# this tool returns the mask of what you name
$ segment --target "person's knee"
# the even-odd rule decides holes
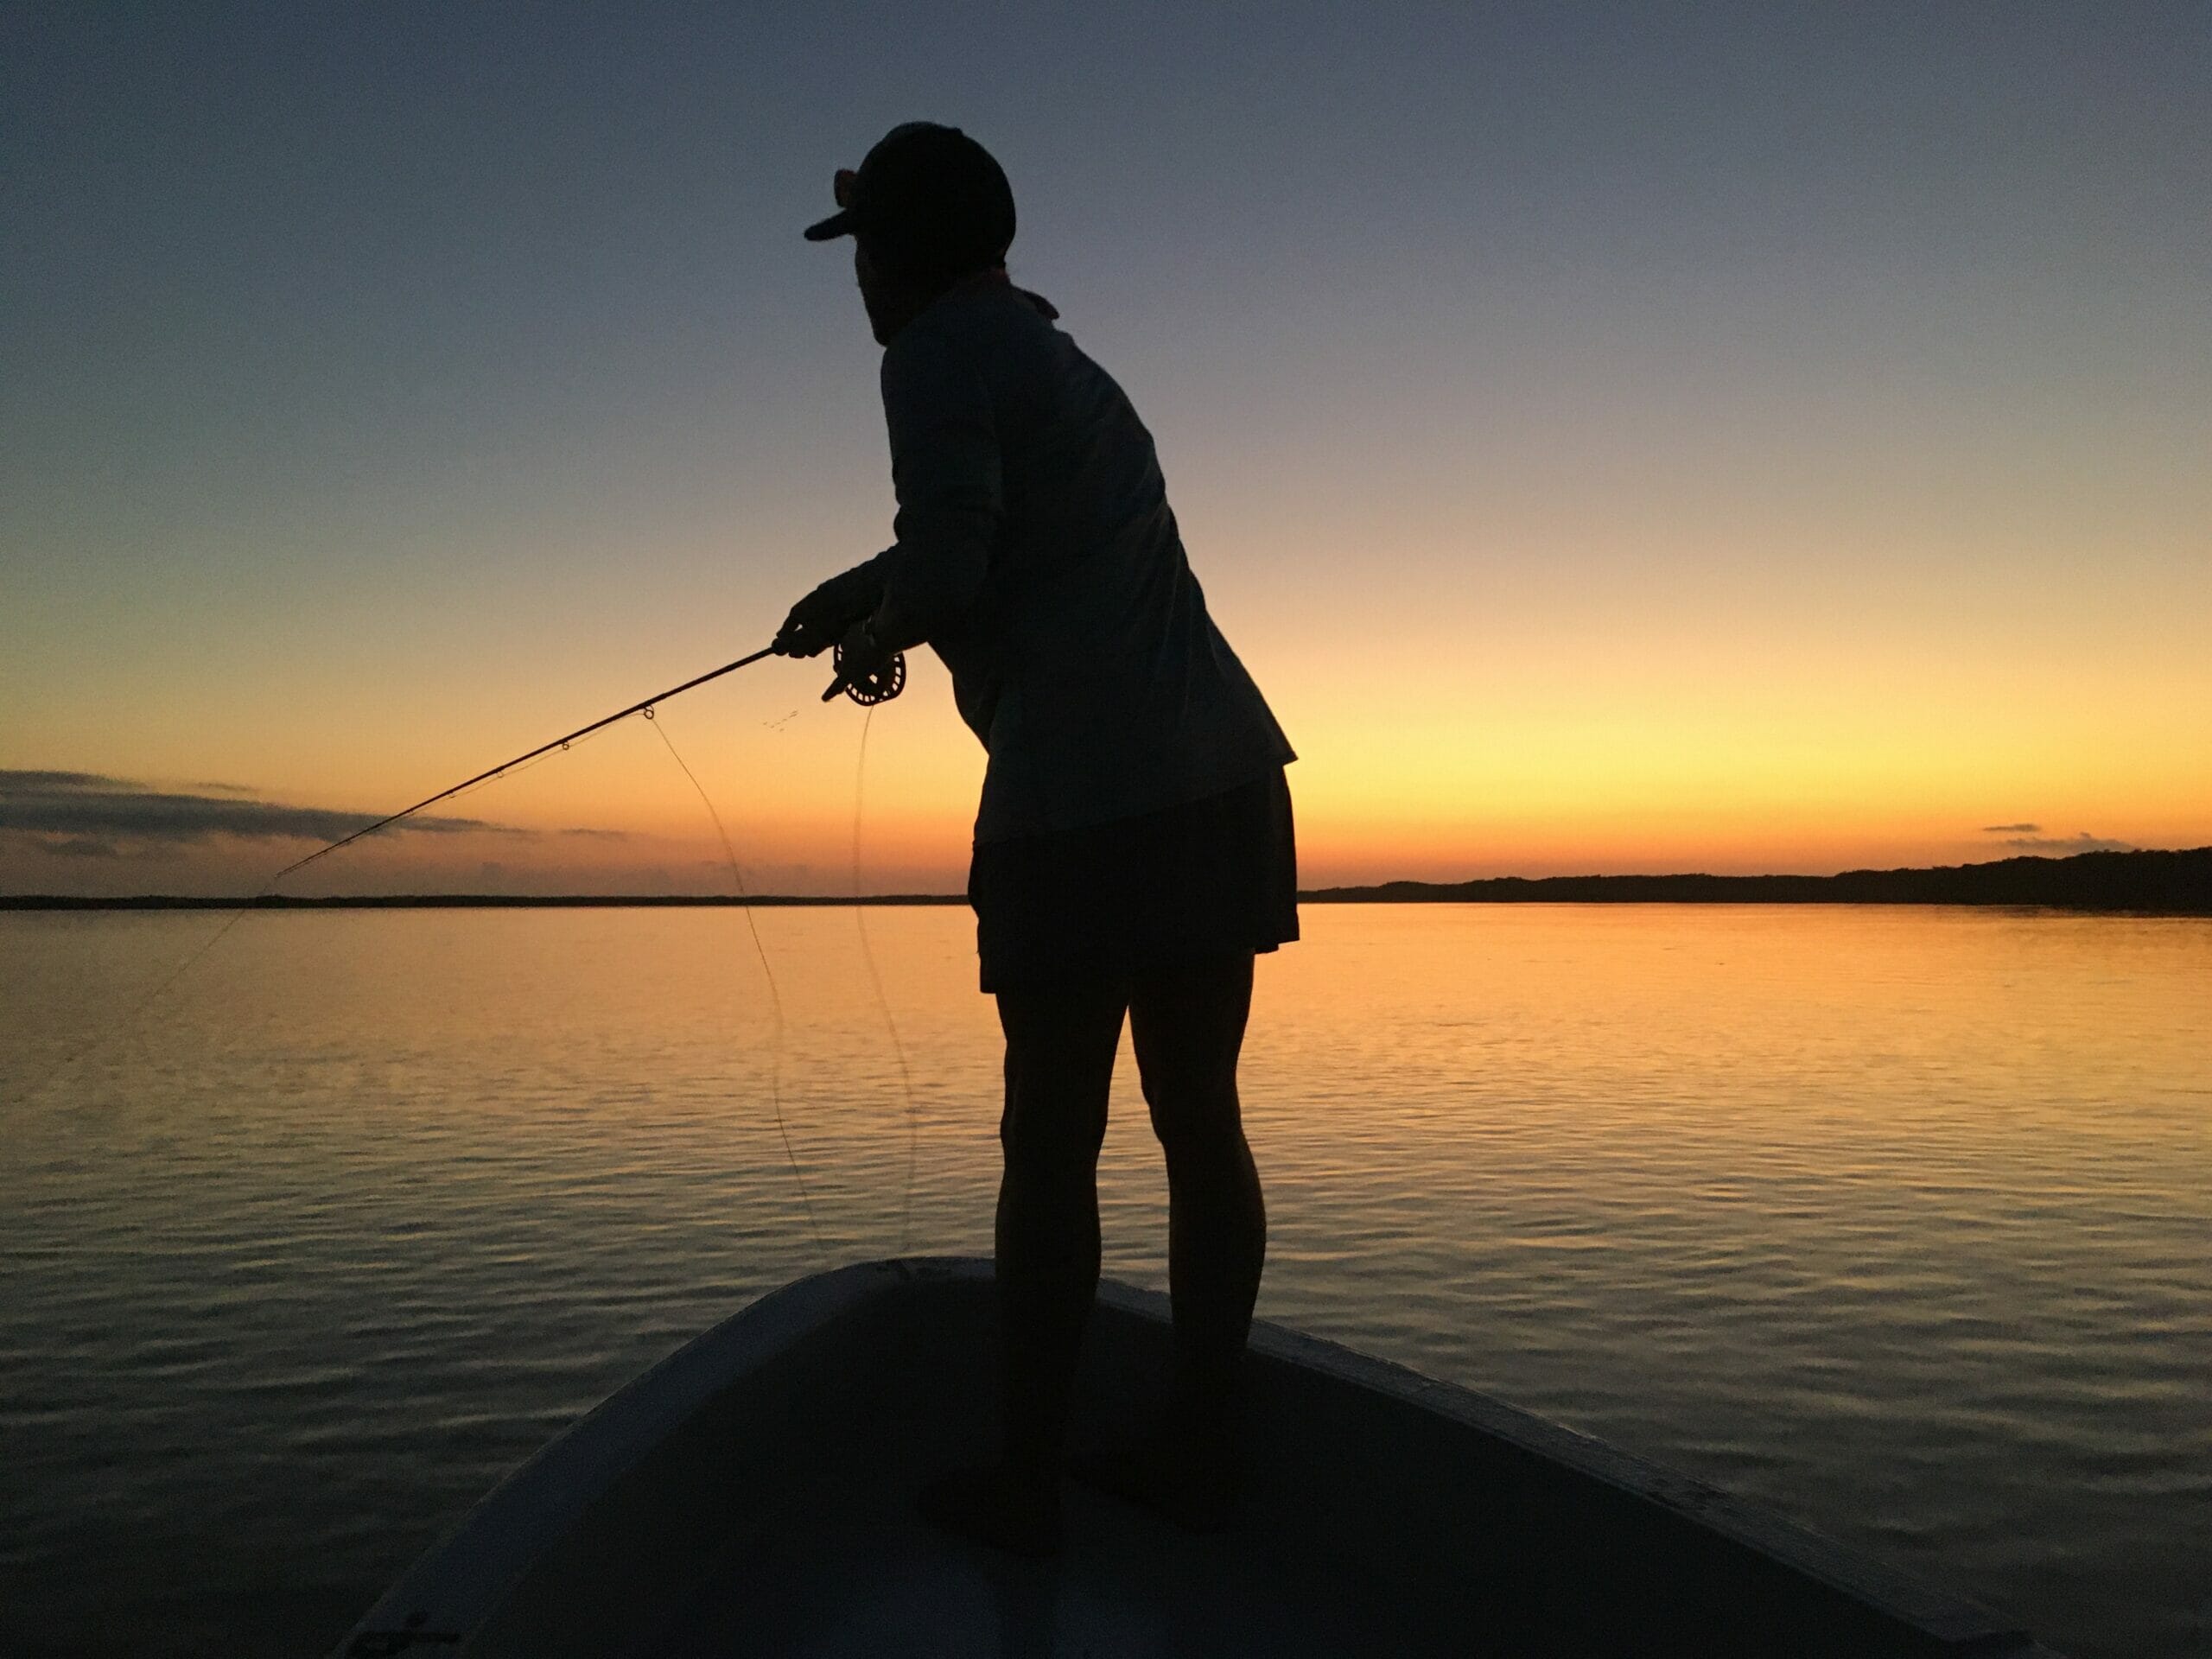
[[[1173,1172],[1183,1166],[1196,1169],[1233,1166],[1249,1156],[1234,1079],[1160,1080],[1147,1084],[1146,1094],[1153,1128]]]
[[[1007,1171],[1028,1181],[1057,1185],[1082,1182],[1093,1179],[1105,1128],[1105,1101],[1078,1098],[1046,1099],[1033,1096],[1014,1099],[1002,1116],[1000,1135]]]
[[[1236,1119],[1239,1107],[1236,1058],[1173,1057],[1156,1054],[1141,1055],[1139,1071],[1141,1092],[1154,1118]]]

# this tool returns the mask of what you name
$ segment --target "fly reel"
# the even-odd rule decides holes
[[[850,678],[843,686],[844,695],[858,704],[870,707],[892,700],[900,694],[906,683],[906,667],[903,652],[893,653],[886,663],[874,671]],[[842,678],[846,673],[846,651],[841,641],[835,648],[833,660],[836,673]]]

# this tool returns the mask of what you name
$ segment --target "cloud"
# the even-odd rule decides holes
[[[74,836],[40,842],[42,850],[50,855],[79,858],[111,859],[121,857],[121,851],[112,842],[92,836]]]
[[[0,832],[36,836],[47,851],[61,856],[119,856],[121,844],[180,845],[220,836],[251,840],[335,841],[376,821],[373,814],[242,798],[237,795],[158,791],[130,780],[88,772],[0,769]],[[392,827],[421,833],[488,832],[513,835],[529,833],[467,817],[416,817]]]
[[[2023,836],[2009,837],[2004,844],[2024,852],[2071,854],[2094,852],[2126,852],[2140,850],[2131,842],[2094,836],[2085,831],[2070,837]]]
[[[130,787],[118,780],[91,773],[64,771],[14,770],[0,769],[0,795],[16,790],[32,791],[82,789],[86,791]]]
[[[1983,834],[2005,836],[2004,845],[2025,853],[2068,855],[2091,852],[2126,852],[2140,850],[2132,843],[2093,836],[2085,831],[2070,837],[2043,835],[2040,823],[2023,823],[1983,826]]]

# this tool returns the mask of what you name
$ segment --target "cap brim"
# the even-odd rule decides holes
[[[807,227],[803,233],[806,240],[820,242],[851,233],[853,230],[852,217],[849,210],[842,210]]]

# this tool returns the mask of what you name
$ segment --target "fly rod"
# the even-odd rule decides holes
[[[537,747],[331,842],[283,868],[269,879],[270,885],[323,857],[427,808],[556,749],[560,748],[636,714],[650,715],[655,705],[777,653],[772,645],[639,702]],[[846,696],[867,706],[891,699],[903,689],[905,678],[903,654],[895,654],[880,670],[844,682]],[[840,644],[835,658],[839,676],[843,678],[845,652]]]

